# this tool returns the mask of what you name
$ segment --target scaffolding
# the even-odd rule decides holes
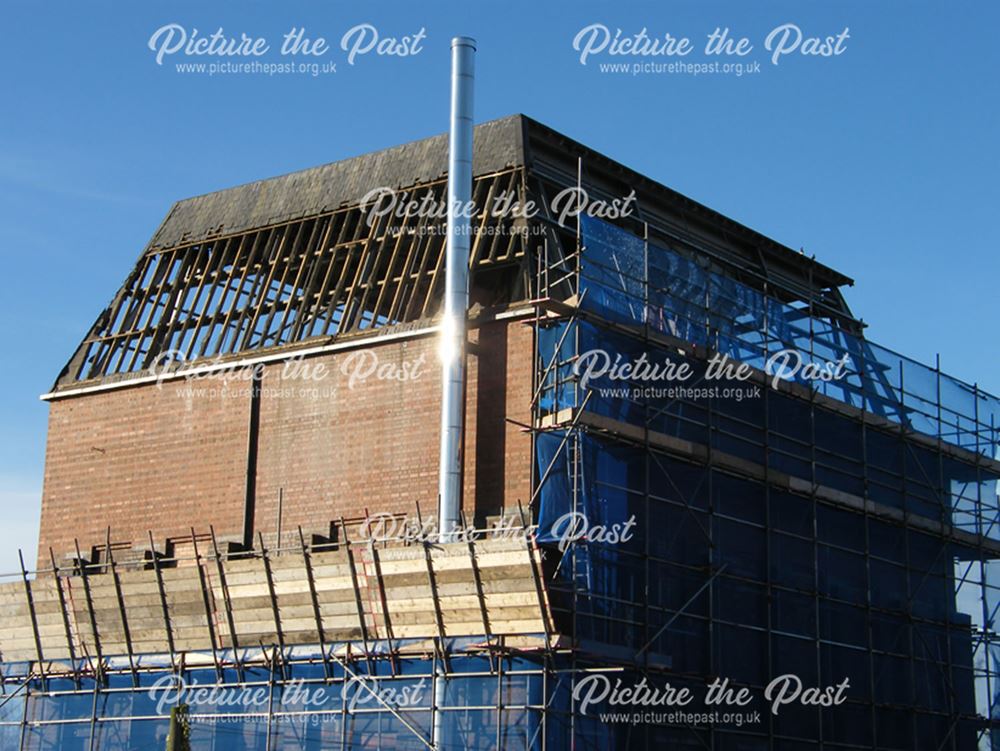
[[[169,712],[151,710],[151,682],[197,678],[207,686],[266,689],[266,709],[238,716],[190,707],[194,748],[427,748],[438,711],[450,722],[456,749],[736,748],[991,748],[1000,736],[999,640],[994,628],[1000,588],[992,563],[1000,556],[998,399],[869,341],[838,290],[850,280],[659,187],[642,183],[636,214],[608,224],[580,212],[568,223],[550,210],[555,193],[574,187],[604,198],[636,176],[592,153],[572,161],[580,147],[534,123],[524,127],[523,165],[476,178],[475,201],[484,206],[505,189],[543,208],[539,215],[496,231],[478,231],[473,246],[473,301],[499,307],[528,304],[534,341],[530,434],[532,491],[513,542],[482,528],[465,541],[440,546],[408,538],[383,542],[404,557],[395,561],[341,525],[329,538],[232,548],[193,533],[190,560],[152,544],[139,563],[116,560],[111,538],[103,551],[4,586],[12,621],[0,633],[3,663],[0,732],[5,747],[106,749],[156,747],[168,730]],[[146,374],[165,352],[179,351],[177,360],[238,357],[432,320],[439,306],[443,235],[415,226],[405,234],[366,224],[357,205],[287,222],[151,247],[67,367],[59,388]],[[831,709],[791,707],[750,724],[614,717],[610,699],[584,708],[576,691],[587,676],[696,689],[719,676],[759,694],[769,677],[788,672],[817,685],[851,677],[847,704]],[[361,685],[361,706],[338,691],[322,707],[284,707],[297,678],[338,688],[362,679],[409,689],[424,679],[434,687],[416,704],[397,706]],[[581,377],[580,360],[591,351],[691,368],[691,392],[633,377]],[[768,362],[785,350],[820,368],[845,363],[837,380],[773,379]],[[631,531],[612,541],[563,534],[567,513],[593,527]],[[749,377],[709,381],[706,370],[716,355],[749,366]],[[189,643],[172,609],[180,591],[197,633]],[[331,576],[343,597],[320,598]]]
[[[539,550],[524,517],[508,518],[489,529],[464,528],[458,542],[440,545],[423,524],[418,507],[413,517],[393,520],[386,535],[386,519],[339,520],[331,539],[306,539],[300,528],[298,546],[265,549],[262,536],[252,551],[220,545],[210,531],[207,545],[193,531],[189,555],[168,555],[152,546],[131,562],[117,561],[110,539],[93,562],[79,555],[70,568],[50,567],[1,586],[0,650],[3,660],[0,735],[6,748],[162,749],[173,706],[187,709],[193,748],[351,748],[376,743],[395,748],[431,747],[430,728],[438,711],[454,737],[491,732],[481,743],[460,748],[504,747],[516,736],[524,748],[538,747],[525,733],[541,737],[545,664],[561,650],[552,632]],[[263,686],[266,699],[247,706],[218,697],[246,697]],[[201,701],[200,690],[215,691],[213,701]],[[301,699],[322,689],[322,701]]]
[[[720,675],[760,693],[771,676],[791,672],[828,685],[843,673],[853,678],[848,703],[833,710],[798,708],[747,727],[676,728],[678,745],[709,748],[770,748],[773,742],[827,743],[886,748],[992,748],[998,731],[996,599],[991,563],[1000,555],[997,446],[1000,399],[870,342],[853,319],[810,296],[792,302],[789,290],[743,284],[686,249],[681,239],[666,247],[653,244],[649,225],[635,222],[631,231],[585,216],[577,222],[574,246],[539,274],[539,315],[535,318],[538,380],[533,401],[536,482],[533,503],[543,547],[557,551],[559,521],[571,513],[606,531],[632,523],[633,537],[608,544],[583,540],[568,546],[550,585],[555,625],[583,654],[612,643],[619,664],[698,685]],[[599,372],[584,379],[585,359],[596,350],[609,355],[603,362],[649,362],[690,368],[691,378],[683,384]],[[769,358],[788,350],[819,366],[844,360],[843,375],[838,380],[774,379]],[[708,378],[708,362],[721,356],[750,367],[748,378]],[[607,730],[577,716],[574,737],[598,737]],[[648,728],[630,747],[651,747],[658,730]],[[546,278],[562,284],[562,294],[550,295]]]

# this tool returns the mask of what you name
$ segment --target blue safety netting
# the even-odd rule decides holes
[[[671,249],[652,245],[628,232],[587,215],[580,220],[584,250],[580,274],[581,306],[614,321],[645,326],[688,342],[705,346],[772,373],[779,372],[830,397],[995,459],[1000,422],[1000,399],[857,335],[812,314],[808,302],[786,304],[708,268],[708,261],[698,261]],[[805,378],[808,363],[828,372],[839,368],[836,380]]]
[[[212,666],[188,667],[175,674],[169,670],[107,670],[101,679],[87,672],[41,678],[29,665],[3,664],[3,695],[0,699],[0,748],[25,751],[133,751],[165,748],[171,708],[179,704],[187,705],[191,748],[206,751],[321,750],[347,748],[426,749],[431,740],[433,708],[437,704],[443,730],[441,749],[494,749],[500,747],[528,749],[568,748],[567,737],[556,721],[545,739],[541,719],[546,707],[544,665],[530,656],[498,657],[451,654],[444,689],[435,703],[432,678],[435,663],[428,659],[408,657],[351,660],[349,667],[337,658],[323,662],[315,647],[309,659],[300,650],[279,668],[259,664],[228,665],[220,674]]]
[[[642,571],[641,556],[646,543],[645,505],[643,499],[643,463],[636,461],[630,449],[601,443],[584,434],[554,431],[538,435],[536,443],[537,471],[547,476],[540,493],[538,540],[542,543],[556,546],[562,554],[554,586],[575,591],[576,639],[634,650],[641,648],[642,616],[635,604],[642,601]]]
[[[544,373],[539,402],[544,414],[586,404],[587,413],[716,450],[777,471],[969,531],[1000,540],[999,476],[988,468],[910,442],[903,452],[901,438],[834,410],[822,408],[783,392],[769,390],[766,401],[758,389],[731,378],[705,379],[706,362],[668,347],[625,335],[581,319],[552,321],[539,329],[539,351]],[[561,475],[566,466],[556,463],[542,490],[542,520],[543,528],[564,511],[572,480]],[[685,382],[662,378],[619,377],[613,370],[616,363],[635,363],[641,360],[658,373],[687,364],[690,374]],[[549,466],[552,441],[547,439],[538,443],[540,474]],[[591,504],[579,510],[602,523],[601,508]],[[583,478],[584,504],[589,487]]]

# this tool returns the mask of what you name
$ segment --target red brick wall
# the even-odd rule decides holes
[[[58,554],[71,551],[75,535],[85,551],[104,540],[106,527],[111,523],[113,540],[144,547],[148,528],[159,546],[166,537],[186,535],[192,525],[201,533],[212,523],[220,537],[237,538],[241,532],[250,392],[246,382],[209,380],[138,386],[62,399],[51,404],[40,542],[40,561],[47,561],[50,544]],[[307,358],[290,365],[275,363],[264,367],[260,408],[255,526],[270,540],[276,528],[278,494],[282,492],[282,531],[295,535],[298,524],[307,532],[324,533],[338,516],[353,518],[368,512],[412,513],[417,502],[426,518],[436,513],[440,388],[440,375],[433,336],[368,344],[361,355],[348,350]],[[506,418],[528,423],[531,392],[531,328],[521,323],[495,322],[471,331],[468,375],[465,514],[490,515],[529,499],[530,438]],[[350,384],[349,373],[366,373],[375,362],[376,370]],[[395,377],[406,369],[410,377]]]
[[[369,513],[412,513],[419,502],[423,516],[434,516],[437,496],[440,393],[440,375],[433,337],[372,346],[362,354],[342,352],[305,361],[311,365],[322,363],[328,370],[325,378],[315,381],[291,374],[281,365],[269,366],[264,376],[258,468],[256,528],[267,534],[276,531],[279,490],[282,495],[282,530],[292,532],[297,524],[316,532],[340,515],[350,518]],[[529,500],[530,439],[506,418],[528,423],[531,392],[531,329],[523,324],[494,323],[472,331],[468,365],[465,508],[470,523],[474,513],[484,516]],[[368,371],[375,362],[389,378],[381,379],[375,374],[350,386],[349,376],[363,362]],[[408,366],[420,377],[395,381],[390,375]],[[317,388],[320,398],[300,395],[301,388]]]
[[[175,381],[114,390],[58,400],[50,405],[39,549],[40,566],[48,562],[50,545],[58,556],[72,551],[77,537],[86,556],[90,545],[102,543],[111,524],[113,540],[143,544],[149,528],[160,538],[188,534],[190,526],[228,528],[240,517],[244,493],[248,415],[246,384],[215,381],[193,383]],[[194,394],[191,389],[214,388],[216,393]]]

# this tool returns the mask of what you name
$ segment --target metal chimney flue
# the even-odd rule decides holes
[[[446,272],[444,311],[441,323],[440,352],[442,367],[442,390],[439,480],[439,534],[442,542],[450,542],[459,523],[462,498],[466,353],[466,324],[468,304],[468,279],[471,232],[471,217],[466,209],[471,203],[473,146],[473,106],[475,41],[467,37],[455,37],[451,43],[452,62],[449,143]]]

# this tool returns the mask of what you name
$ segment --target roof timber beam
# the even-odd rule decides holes
[[[296,220],[144,253],[110,305],[100,315],[57,381],[54,392],[78,383],[130,378],[155,368],[167,354],[174,361],[192,362],[257,349],[296,344],[314,338],[327,338],[435,316],[439,308],[445,239],[435,215],[377,215],[369,222],[362,207],[357,205]],[[477,238],[477,256],[472,270],[489,266],[518,265],[526,245],[515,236],[510,219],[484,211]],[[507,170],[476,179],[476,195],[483,202],[519,184],[518,170]],[[444,182],[423,186],[443,200]]]

